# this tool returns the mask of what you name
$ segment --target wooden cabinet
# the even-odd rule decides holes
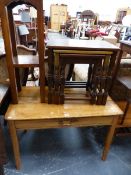
[[[123,17],[127,15],[131,15],[131,9],[129,8],[121,8],[117,10],[116,19],[115,21],[118,23],[122,23],[122,21]]]
[[[51,23],[51,29],[56,30],[60,31],[58,30],[60,30],[60,25],[66,22],[67,18],[67,5],[51,5],[50,9]]]

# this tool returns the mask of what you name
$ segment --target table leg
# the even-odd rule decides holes
[[[61,66],[60,77],[60,104],[64,104],[64,93],[65,79],[65,70],[66,64],[62,63],[61,62]]]
[[[53,51],[54,50],[50,49],[48,51],[48,103],[51,104],[54,102],[52,100],[53,96],[54,82],[54,58]]]
[[[15,126],[15,122],[13,121],[8,121],[9,128],[10,132],[11,139],[13,147],[13,150],[15,158],[16,166],[17,169],[20,169],[21,163],[20,157],[19,146],[17,134]]]
[[[114,135],[115,131],[119,116],[116,117],[116,115],[113,120],[112,124],[109,130],[106,140],[104,148],[102,155],[102,160],[106,160],[108,152],[109,152],[110,146]]]
[[[54,53],[55,57],[54,55],[54,61],[55,59],[54,64],[55,74],[54,77],[55,75],[54,82],[54,104],[60,104],[60,69],[59,58],[59,54],[58,53]]]

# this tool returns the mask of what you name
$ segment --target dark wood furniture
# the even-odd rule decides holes
[[[18,102],[18,92],[22,89],[21,87],[19,71],[19,68],[24,68],[35,67],[39,67],[40,71],[40,90],[41,102],[45,102],[45,81],[44,76],[45,78],[44,63],[45,50],[44,41],[44,26],[43,5],[43,1],[41,0],[36,1],[34,0],[20,0],[16,1],[8,0],[1,0],[0,3],[0,15],[2,27],[4,43],[5,43],[5,48],[7,64],[9,74],[11,93],[12,99],[12,103],[17,104]],[[38,56],[25,56],[27,55],[20,56],[18,55],[16,46],[15,31],[13,18],[12,11],[12,10],[16,5],[27,4],[32,6],[36,8],[37,12],[37,27],[38,33],[37,37],[38,39]]]
[[[119,68],[121,59],[122,59],[123,52],[125,52],[131,54],[131,41],[121,41],[120,44],[120,52],[119,53],[117,66],[116,73],[116,75]]]
[[[110,147],[110,146],[114,133],[119,116],[123,114],[119,107],[108,97],[106,105],[101,106],[88,104],[89,103],[77,103],[75,104],[71,102],[69,104],[59,105],[40,103],[40,99],[41,97],[41,102],[45,102],[47,93],[45,89],[45,84],[44,80],[45,76],[44,65],[44,58],[45,52],[43,30],[43,5],[42,0],[18,0],[14,1],[10,0],[0,0],[0,17],[2,20],[2,27],[3,33],[6,52],[7,65],[9,71],[10,87],[12,98],[12,103],[9,107],[5,117],[8,123],[16,164],[17,169],[20,169],[21,164],[20,159],[19,144],[17,134],[17,130],[30,129],[62,128],[67,127],[79,127],[99,125],[109,125],[110,129],[108,134],[103,152],[102,159],[105,160]],[[55,40],[56,47],[48,47],[51,55],[49,59],[49,98],[52,94],[52,84],[56,86],[57,81],[53,77],[53,73],[57,76],[56,72],[59,59],[56,59],[59,54],[59,48],[60,50],[60,56],[64,54],[68,56],[68,54],[75,54],[75,56],[81,54],[85,62],[85,57],[89,58],[90,54],[94,61],[98,57],[102,57],[103,61],[103,72],[105,72],[106,78],[112,77],[113,73],[113,67],[116,60],[116,54],[119,49],[114,46],[104,42],[97,43],[92,41],[91,43],[79,42],[78,40],[73,42],[70,40],[67,41],[63,40],[64,44],[63,47],[59,41]],[[13,25],[12,8],[23,3],[26,3],[33,6],[37,9],[37,13],[38,41],[38,56],[22,56],[17,54],[14,29]],[[21,91],[17,94],[17,89],[19,89],[20,87],[19,75],[17,78],[19,68],[33,67],[38,66],[40,69],[40,92],[38,87],[23,87]],[[54,60],[52,55],[55,53],[57,55]],[[61,51],[68,51],[65,53],[61,53]],[[95,62],[101,63],[101,58],[100,61]],[[104,55],[106,57],[103,59]],[[62,68],[62,73],[64,70]]]
[[[48,84],[49,88],[48,97],[48,103],[51,104],[53,103],[58,104],[63,104],[64,102],[64,92],[65,80],[64,76],[65,70],[65,65],[68,64],[73,64],[77,63],[82,64],[89,64],[88,79],[86,86],[86,88],[89,92],[90,98],[92,103],[95,104],[105,104],[108,94],[109,88],[110,90],[112,80],[114,77],[115,66],[116,60],[116,56],[119,49],[119,48],[105,41],[91,40],[84,40],[60,39],[55,40],[54,38],[47,43],[48,53],[48,60],[49,58],[48,65],[49,69],[48,78]]]
[[[126,89],[126,101],[127,101],[124,112],[122,122],[121,120],[121,124],[123,124],[127,113],[128,112],[131,101],[131,77],[126,76],[128,77],[125,76],[123,77],[119,77],[117,78],[118,82],[122,84]]]
[[[7,109],[7,101],[10,101],[6,98],[9,97],[9,85],[7,84],[0,83],[0,115],[5,113],[5,112]],[[0,119],[0,175],[4,175],[4,170],[3,166],[6,162],[7,161],[6,158],[6,154],[5,147],[4,138],[1,125],[1,116]],[[9,103],[8,104],[9,106]]]
[[[122,76],[122,75],[119,77],[117,77],[117,81],[123,85],[125,87],[126,91],[126,104],[125,106],[123,118],[121,122],[120,121],[120,125],[117,126],[120,127],[127,127],[131,126],[131,121],[129,116],[128,115],[129,108],[131,101],[131,77],[129,76]],[[125,52],[129,54],[131,54],[131,41],[121,41],[120,44],[120,49],[121,49],[118,56],[118,62],[116,72],[117,72],[120,66],[120,63],[122,58],[123,52]]]
[[[46,44],[52,40],[56,39],[54,40],[61,39],[67,39],[69,38],[65,35],[60,34],[62,33],[55,32],[57,33],[51,32],[47,32],[46,40]],[[73,75],[74,65],[75,64],[66,64],[65,71],[65,77],[66,81],[70,81]],[[47,77],[45,77],[47,81],[48,84],[48,50],[46,47],[45,52],[45,61],[46,59],[45,66],[45,76]]]

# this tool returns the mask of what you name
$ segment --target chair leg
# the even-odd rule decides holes
[[[29,68],[23,68],[23,75],[22,82],[22,86],[26,86],[27,81],[29,72]]]

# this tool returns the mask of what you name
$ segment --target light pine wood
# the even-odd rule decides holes
[[[102,160],[106,160],[107,155],[110,148],[110,147],[114,133],[117,125],[118,119],[119,116],[118,116],[114,118],[112,124],[112,126],[111,126],[107,136],[104,148],[102,156]]]
[[[8,121],[9,131],[10,129],[10,135],[13,147],[14,155],[16,163],[17,170],[18,169],[20,169],[21,162],[20,157],[19,146],[18,139],[15,126],[15,122],[13,121]]]
[[[40,119],[50,119],[57,118],[76,117],[93,117],[106,116],[110,116],[117,115],[118,113],[122,114],[121,110],[117,107],[117,105],[110,100],[108,100],[106,105],[104,106],[103,104],[102,106],[87,104],[73,104],[55,105],[36,103],[37,104],[33,103],[31,104],[27,103],[15,105],[10,105],[8,110],[6,114],[6,119],[9,120],[27,120],[34,119],[34,120],[39,118]],[[14,112],[15,110],[15,114]]]
[[[21,165],[20,160],[19,146],[16,131],[20,129],[20,130],[27,129],[25,130],[32,129],[38,129],[57,128],[74,127],[97,126],[110,125],[110,129],[104,149],[102,157],[103,160],[105,160],[107,156],[114,133],[116,126],[117,121],[118,123],[118,117],[122,115],[123,113],[120,109],[111,99],[112,98],[108,98],[106,105],[92,105],[84,101],[83,102],[79,101],[75,102],[65,101],[67,102],[63,105],[59,105],[42,103],[39,102],[39,90],[33,87],[25,87],[27,88],[23,88],[19,95],[19,104],[11,104],[8,109],[7,114],[6,112],[5,118],[9,124],[11,137],[16,164],[16,169],[20,169]],[[74,94],[78,93],[76,89],[69,89],[68,88],[67,93],[71,93],[72,92]],[[82,91],[81,89],[78,91]],[[48,92],[45,93],[48,94]]]
[[[44,103],[46,104],[39,103],[39,92],[36,88],[32,87],[26,87],[28,88],[23,88],[23,90],[20,95],[19,100],[19,104],[14,105],[10,105],[6,114],[6,118],[4,119],[11,120],[17,120],[44,119],[62,118],[75,117],[92,117],[109,116],[113,116],[118,114],[122,114],[122,112],[118,106],[110,99],[112,98],[108,98],[106,105],[91,105],[89,102],[85,101],[85,103],[77,102],[73,101],[68,103],[68,100],[64,105],[48,104]],[[34,100],[36,103],[33,102]],[[32,103],[28,103],[31,102],[32,101]],[[76,94],[76,89],[75,92]],[[31,99],[34,98],[33,100]],[[15,109],[15,114],[14,112]],[[26,101],[27,99],[27,103]]]

